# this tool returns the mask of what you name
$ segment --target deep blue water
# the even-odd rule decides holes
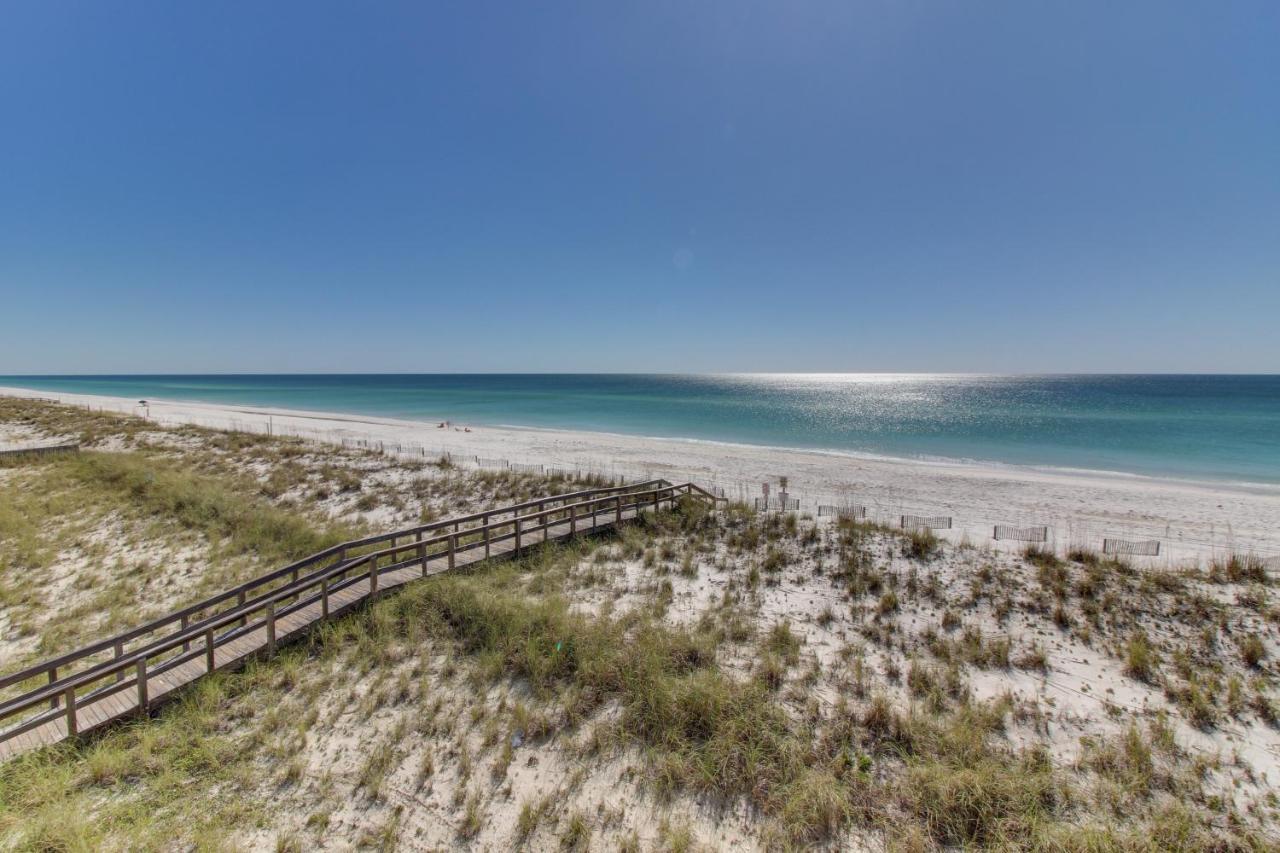
[[[0,384],[55,392],[259,405],[477,424],[561,428],[915,457],[987,461],[1229,481],[1280,483],[1280,376],[1170,375],[1057,376],[857,375],[431,375],[383,374],[373,375],[0,376]]]

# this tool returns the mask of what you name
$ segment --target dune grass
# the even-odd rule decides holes
[[[138,453],[111,453],[87,452],[66,458],[67,475],[106,494],[106,499],[124,500],[146,515],[168,520],[224,546],[232,554],[253,553],[265,561],[283,561],[306,556],[354,535],[351,529],[320,530],[303,516],[254,497],[255,487],[221,478],[196,474],[169,461]]]
[[[244,671],[206,679],[156,716],[0,766],[0,847],[27,850],[219,848],[233,834],[274,826],[273,797],[297,788],[308,772],[298,753],[321,697],[341,692],[362,720],[390,704],[406,706],[390,738],[370,724],[349,795],[372,809],[410,772],[422,783],[456,776],[457,844],[483,835],[486,791],[500,786],[514,762],[506,725],[530,741],[553,740],[564,748],[638,757],[655,792],[735,810],[745,802],[765,843],[781,850],[844,843],[852,830],[898,849],[1034,849],[1064,851],[1266,848],[1224,806],[1207,804],[1198,777],[1174,769],[1182,760],[1155,729],[1088,742],[1078,767],[1058,767],[1039,746],[1017,746],[1004,732],[1022,711],[1007,696],[980,702],[971,697],[964,667],[1050,669],[1047,645],[982,634],[974,610],[1020,595],[985,558],[964,583],[973,595],[949,599],[937,589],[932,558],[951,555],[934,536],[843,521],[824,532],[793,515],[759,516],[741,507],[713,515],[699,502],[688,502],[603,538],[543,548],[518,562],[490,564],[419,582],[313,632],[308,640]],[[312,498],[347,507],[399,505],[422,517],[474,500],[519,499],[577,483],[563,478],[427,467],[382,482],[338,464],[326,472],[295,443],[191,429],[181,435],[199,440],[191,451],[147,447],[49,458],[4,474],[22,487],[0,489],[0,561],[35,572],[49,565],[69,519],[119,515],[144,522],[157,541],[176,534],[205,543],[210,559],[200,584],[222,578],[230,565],[274,564],[318,550],[352,530],[310,511]],[[1014,604],[1024,615],[1056,600],[1061,631],[1091,626],[1130,677],[1164,686],[1181,660],[1161,633],[1139,633],[1123,602],[1177,600],[1185,619],[1212,623],[1222,611],[1126,564],[1083,552],[1064,559],[1029,550],[1028,598]],[[848,609],[883,656],[883,683],[871,658],[850,646],[858,675],[821,706],[805,694],[816,643],[805,644],[806,619],[750,623],[751,600],[809,570],[846,596],[814,617],[827,630],[841,627]],[[525,802],[515,822],[516,843],[548,840],[567,847],[599,847],[606,835],[599,820],[578,808],[557,811],[542,797]],[[458,749],[405,746],[436,731],[437,710],[420,674],[446,658],[441,680],[462,675],[475,703],[452,709],[484,739]],[[1219,645],[1252,672],[1230,688],[1232,713],[1272,718],[1267,644],[1236,631]],[[625,559],[638,561],[654,579],[642,604],[621,611],[575,607],[574,591]],[[673,582],[718,576],[728,583],[717,615],[685,624],[668,619]],[[1193,722],[1221,716],[1213,690],[1188,655],[1183,686],[1170,694]],[[398,810],[360,834],[360,844],[390,850],[401,828]],[[942,626],[913,648],[903,625],[931,603]],[[1260,584],[1254,562],[1223,560],[1216,581]],[[660,842],[675,850],[694,847],[687,825],[665,823]],[[520,698],[498,713],[480,698],[488,690]],[[122,436],[115,418],[93,419],[94,436]],[[305,849],[296,826],[278,839],[278,849]],[[330,803],[317,806],[305,829],[327,826]]]

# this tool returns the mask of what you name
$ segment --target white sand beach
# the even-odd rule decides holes
[[[439,428],[437,423],[344,414],[151,399],[145,409],[135,400],[103,396],[60,394],[2,387],[0,393],[18,397],[57,398],[60,402],[145,416],[164,424],[189,424],[304,437],[333,442],[351,439],[383,443],[387,450],[430,457],[448,451],[463,465],[471,458],[589,470],[635,478],[657,476],[719,486],[730,499],[751,500],[768,481],[776,496],[780,477],[788,478],[790,496],[799,499],[801,512],[815,513],[819,504],[867,506],[870,517],[894,523],[900,514],[952,516],[954,528],[939,535],[981,546],[1001,547],[991,539],[993,524],[1049,526],[1052,542],[1060,549],[1078,545],[1099,549],[1104,537],[1161,541],[1160,563],[1171,563],[1247,551],[1280,560],[1280,487],[1192,482],[1104,473],[877,458],[835,453],[586,432],[478,426]]]

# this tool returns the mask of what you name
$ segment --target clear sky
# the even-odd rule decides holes
[[[1280,371],[1280,2],[913,2],[455,2],[33,2],[6,2],[0,21],[0,373],[64,372],[772,370],[1089,371]]]

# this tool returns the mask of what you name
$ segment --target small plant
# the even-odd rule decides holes
[[[572,851],[587,850],[590,844],[591,828],[585,816],[580,812],[575,812],[570,818],[561,839],[561,845],[563,849]]]
[[[1216,559],[1211,562],[1208,575],[1210,581],[1217,583],[1254,583],[1265,584],[1270,581],[1263,560],[1252,554],[1233,554],[1225,560]]]
[[[1150,683],[1153,677],[1154,657],[1149,641],[1145,632],[1138,630],[1132,633],[1126,645],[1125,658],[1125,673],[1129,676],[1145,683]]]
[[[1038,643],[1034,643],[1014,661],[1016,666],[1022,669],[1035,670],[1046,672],[1048,668],[1048,656],[1043,647]]]
[[[912,559],[927,560],[933,557],[939,548],[939,541],[936,535],[927,528],[917,528],[909,530],[906,534],[906,540],[904,546],[904,554]]]
[[[771,546],[767,551],[761,567],[764,572],[772,574],[782,571],[787,566],[787,559],[785,553],[780,549]]]
[[[798,661],[801,638],[792,630],[789,622],[785,620],[776,624],[770,631],[766,639],[766,649],[780,658],[789,665],[793,665]]]
[[[517,821],[517,838],[521,841],[527,840],[536,830],[545,810],[546,802],[536,803],[527,799],[522,804]]]
[[[473,792],[466,801],[463,819],[458,832],[462,838],[474,838],[479,832],[482,824],[480,811],[479,792]]]
[[[1258,668],[1267,655],[1265,645],[1259,636],[1255,634],[1249,634],[1239,641],[1239,647],[1242,659],[1251,668]]]

